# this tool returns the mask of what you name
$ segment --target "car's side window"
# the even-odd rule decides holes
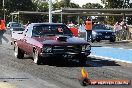
[[[38,26],[34,26],[32,32],[32,36],[40,36],[41,33],[42,35],[42,27]]]
[[[31,29],[28,29],[28,30],[26,34],[27,37],[31,37]]]

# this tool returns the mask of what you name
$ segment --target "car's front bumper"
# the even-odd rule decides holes
[[[76,53],[74,52],[59,52],[55,53],[57,52],[51,53],[40,53],[40,56],[45,57],[51,57],[60,55],[65,56],[69,56],[73,57],[71,56],[81,55],[82,54],[86,56],[90,55],[91,51],[87,51],[85,52]]]
[[[93,41],[94,40],[98,40],[96,39],[101,40],[106,40],[115,39],[116,38],[115,35],[95,35],[97,36],[92,36]]]

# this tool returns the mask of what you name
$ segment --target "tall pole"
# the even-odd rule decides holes
[[[5,19],[5,1],[3,0],[3,9],[4,21]]]
[[[61,24],[63,21],[63,16],[61,11]]]
[[[77,18],[78,21],[78,25],[80,22],[80,16],[78,14],[78,20]]]
[[[12,23],[13,21],[13,13],[12,15]]]
[[[49,0],[49,23],[52,23],[52,12],[51,14],[52,10],[52,0]]]

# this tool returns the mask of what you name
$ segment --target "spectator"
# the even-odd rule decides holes
[[[5,21],[3,20],[1,20],[1,22],[0,26],[1,24],[0,29],[0,46],[2,43],[2,37],[8,44],[9,40],[4,36],[4,34],[6,31]]]
[[[127,23],[123,21],[121,23],[121,36],[122,34],[121,38],[122,40],[126,40],[128,35],[128,30],[129,32],[128,28]]]
[[[92,40],[92,20],[88,18],[86,21],[85,26],[87,33],[87,42],[90,41],[90,37]]]
[[[119,22],[115,22],[117,23],[114,25],[114,30],[116,34],[116,37],[118,41],[121,39],[121,26]]]

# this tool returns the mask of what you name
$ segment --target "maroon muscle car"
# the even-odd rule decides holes
[[[32,23],[28,25],[23,33],[23,35],[24,35],[22,39],[16,41],[14,47],[14,53],[16,58],[22,59],[24,56],[24,54],[32,55],[34,63],[39,64],[42,62],[44,63],[44,58],[52,57],[57,56],[62,56],[68,58],[74,58],[79,59],[80,64],[81,63],[85,63],[87,59],[87,56],[90,55],[91,51],[91,45],[89,43],[82,39],[77,37],[74,37],[72,33],[68,27],[64,24],[58,23]]]

